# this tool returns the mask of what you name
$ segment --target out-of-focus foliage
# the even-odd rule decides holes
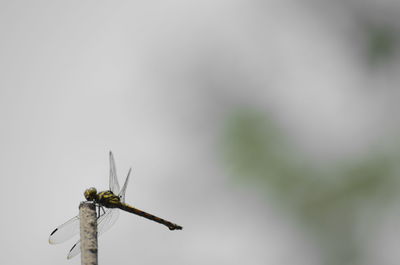
[[[369,216],[369,220],[363,220],[362,227],[371,228],[386,204],[390,203],[399,190],[398,181],[395,174],[396,170],[396,156],[377,151],[371,152],[369,156],[324,168],[314,165],[299,152],[289,148],[288,138],[269,120],[263,114],[247,110],[240,110],[233,115],[229,122],[224,137],[226,158],[229,164],[236,174],[260,187],[285,207],[297,216],[299,221],[318,241],[326,259],[326,264],[361,264],[363,256],[361,238],[366,237],[359,228],[359,221],[362,216]]]
[[[399,46],[398,38],[398,34],[395,29],[387,25],[379,25],[379,26],[367,24],[365,28],[367,40],[367,53],[371,64],[374,65],[388,62],[389,61],[394,58],[395,53],[396,53]]]

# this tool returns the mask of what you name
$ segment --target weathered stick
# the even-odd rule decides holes
[[[90,202],[81,202],[79,207],[80,223],[81,252],[81,265],[98,265],[98,255],[97,232],[97,223],[96,208],[94,203]]]

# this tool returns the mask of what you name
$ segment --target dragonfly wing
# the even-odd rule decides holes
[[[80,241],[79,239],[73,246],[69,252],[67,258],[68,259],[70,259],[74,257],[80,253],[81,252]]]
[[[98,226],[98,236],[99,236],[111,228],[111,226],[115,223],[118,218],[119,214],[119,210],[115,209],[111,209],[102,207],[102,211],[103,211],[100,216],[97,220]],[[81,252],[80,245],[80,240],[78,240],[73,246],[69,252],[67,258],[67,259],[71,259],[77,255]]]
[[[79,216],[75,216],[63,224],[58,227],[50,234],[49,238],[49,242],[50,244],[54,244],[61,243],[71,238],[79,233]]]
[[[110,165],[110,169],[109,186],[110,190],[115,194],[119,194],[120,188],[118,181],[117,176],[116,168],[114,158],[112,152],[110,151],[109,155]]]
[[[122,202],[125,202],[125,194],[129,179],[131,171],[131,168],[130,168],[124,184],[119,194],[118,194]]]
[[[107,231],[114,225],[117,220],[119,216],[119,211],[120,210],[116,209],[105,208],[105,213],[99,217],[101,218],[98,219],[98,235],[100,235]]]

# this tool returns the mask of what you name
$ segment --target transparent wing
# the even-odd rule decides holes
[[[110,165],[110,169],[109,186],[110,190],[115,194],[119,194],[120,188],[117,177],[117,175],[114,158],[112,152],[110,151],[109,155]]]
[[[98,236],[99,236],[111,228],[111,226],[115,223],[118,218],[119,214],[119,210],[117,209],[110,209],[102,207],[102,211],[103,211],[100,216],[97,220],[98,226]],[[81,252],[80,245],[80,240],[78,240],[73,246],[69,252],[67,258],[67,259],[71,259],[77,255]]]
[[[112,209],[102,208],[106,211],[105,212],[103,215],[102,214],[98,220],[98,235],[100,235],[107,231],[114,225],[117,220],[119,216],[119,209]]]
[[[80,253],[81,252],[80,241],[79,239],[73,246],[70,250],[67,256],[67,259],[70,259],[74,257]]]
[[[125,203],[125,195],[126,189],[128,184],[131,171],[131,168],[130,168],[124,184],[119,194],[118,195],[123,203],[124,201]]]
[[[59,226],[50,234],[49,239],[49,243],[52,244],[56,244],[61,243],[71,238],[79,233],[79,216],[75,216],[63,224]]]

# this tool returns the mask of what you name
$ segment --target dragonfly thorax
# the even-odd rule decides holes
[[[115,195],[112,191],[108,190],[109,191],[103,191],[98,193],[96,198],[96,202],[108,208],[117,208],[120,206],[121,202],[121,198],[117,195]]]
[[[91,201],[96,201],[98,199],[97,192],[96,188],[92,187],[90,188],[85,190],[84,195],[86,199],[86,200]]]

